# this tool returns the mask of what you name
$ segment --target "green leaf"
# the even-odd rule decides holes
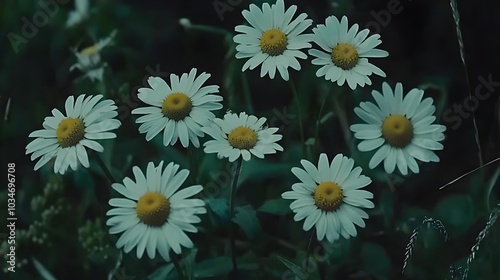
[[[204,182],[208,181],[212,181],[218,179],[214,177],[216,177],[220,174],[222,166],[225,161],[217,158],[216,154],[205,154],[202,159],[199,165],[198,176],[198,178]],[[229,166],[226,170],[221,171],[223,172],[227,172],[231,174],[230,170],[231,170]]]
[[[195,260],[197,253],[197,249],[195,248],[190,250],[188,254],[184,257],[182,258],[181,262],[181,266],[182,266],[186,276],[188,280],[195,279],[194,276],[194,272]]]
[[[379,205],[381,214],[382,214],[386,228],[389,227],[392,222],[394,218],[394,193],[387,188],[384,188],[381,193]]]
[[[236,207],[235,210],[236,213],[233,221],[240,226],[240,228],[244,231],[248,238],[252,239],[256,237],[262,230],[259,221],[256,216],[256,211],[249,205],[241,207]]]
[[[292,262],[280,256],[277,256],[278,259],[289,269],[295,274],[297,280],[298,279],[307,279],[307,275],[308,275],[304,270],[303,272],[302,268],[296,265]]]
[[[228,273],[232,270],[232,265],[231,258],[227,256],[222,256],[220,257],[216,257],[211,259],[205,260],[195,265],[194,274],[196,278],[204,278],[217,276],[224,275]]]
[[[149,275],[147,279],[152,280],[162,280],[174,278],[172,277],[177,274],[170,272],[174,271],[174,267],[173,263],[169,263],[171,264],[165,265],[163,266],[154,271],[153,273]]]
[[[242,184],[248,180],[254,181],[255,182],[262,181],[270,177],[274,177],[278,174],[284,174],[289,173],[293,165],[284,163],[276,163],[265,161],[258,159],[251,159],[250,161],[244,162],[242,168],[238,182],[238,186],[242,185]]]
[[[32,257],[32,261],[35,267],[40,274],[44,280],[56,280],[56,278],[48,271],[44,265],[40,263],[37,259],[33,258]]]
[[[222,198],[217,198],[213,199],[210,199],[206,200],[207,205],[208,205],[213,212],[223,220],[226,221],[229,219],[229,204],[227,200]]]
[[[211,259],[205,260],[195,265],[194,274],[195,278],[205,278],[219,276],[228,274],[232,269],[232,262],[230,256],[222,256],[216,257]],[[238,264],[238,268],[241,270],[253,270],[258,269],[258,265],[255,263],[242,263],[237,260]]]
[[[163,138],[157,135],[157,136],[152,139],[151,139],[150,143],[152,143],[156,149],[160,154],[159,156],[164,160],[166,164],[173,162],[180,165],[182,169],[183,168],[187,168],[189,167],[189,163],[186,155],[180,152],[180,149],[176,149],[175,147],[171,146],[164,146],[163,143]]]
[[[376,279],[382,280],[386,279],[390,279],[391,269],[391,261],[384,248],[378,244],[374,243],[367,242],[362,245],[361,254],[361,260],[363,264],[363,268],[369,273],[376,277]]]
[[[445,198],[438,203],[434,210],[436,217],[440,219],[446,227],[451,226],[455,228],[458,233],[465,233],[474,222],[474,207],[473,202],[471,197],[467,195],[453,195]]]
[[[490,205],[491,200],[492,202],[491,195],[492,189],[493,189],[497,182],[498,178],[500,175],[500,168],[497,168],[495,172],[488,183],[484,196],[484,201],[486,210],[490,212],[492,211],[492,209]]]
[[[287,214],[291,212],[290,205],[291,200],[287,200],[280,198],[276,199],[272,199],[267,201],[262,205],[259,207],[258,211],[278,215],[283,215]]]

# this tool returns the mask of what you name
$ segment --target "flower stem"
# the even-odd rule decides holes
[[[347,119],[347,115],[345,110],[346,100],[345,89],[340,91],[339,91],[333,103],[337,117],[342,129],[345,143],[351,153],[355,150],[354,149],[353,143],[351,140],[351,135],[352,135],[349,127],[350,127],[349,123]]]
[[[246,106],[246,112],[249,114],[254,114],[254,110],[252,105],[252,101],[250,89],[247,76],[246,75],[243,71],[241,75],[242,81],[242,86],[243,94]]]
[[[197,175],[198,171],[197,170],[197,166],[192,146],[190,145],[187,150],[188,150],[188,158],[191,170],[191,180],[193,184],[195,184],[197,180]]]
[[[314,142],[314,147],[313,149],[314,155],[318,154],[319,140],[319,131],[321,123],[320,123],[322,116],[322,112],[325,104],[334,88],[333,85],[332,85],[328,91],[322,103],[319,111],[318,116],[316,123],[316,128]]]
[[[177,254],[173,253],[172,256],[172,261],[176,270],[178,274],[178,279],[185,280],[186,278],[184,274]]]
[[[309,261],[309,260],[311,253],[312,245],[315,234],[315,229],[313,229],[311,236],[309,240],[307,249],[306,253],[306,257],[305,259],[306,261],[305,272],[308,273]]]
[[[235,167],[234,174],[231,186],[231,192],[229,212],[230,222],[229,228],[230,242],[230,246],[232,263],[234,271],[238,270],[236,261],[235,242],[234,223],[233,225],[234,211],[235,203],[237,188],[237,184],[241,169],[242,165],[242,158],[241,156],[237,159]]]
[[[108,169],[103,161],[97,153],[98,152],[94,152],[96,159],[99,165],[108,179],[111,183],[115,183],[117,182],[111,173],[109,169]]]
[[[300,132],[301,144],[303,148],[303,156],[305,153],[305,139],[303,126],[302,121],[301,107],[301,103],[299,97],[296,87],[292,80],[290,80],[289,83],[290,83],[290,87],[294,96],[297,105],[297,109],[299,120],[299,128]]]

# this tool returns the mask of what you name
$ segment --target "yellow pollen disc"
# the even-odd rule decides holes
[[[231,146],[238,149],[244,149],[248,150],[252,148],[256,145],[258,139],[257,138],[257,133],[253,130],[247,127],[241,126],[239,126],[231,131],[228,136],[228,141]]]
[[[270,55],[271,56],[277,56],[282,54],[286,50],[287,44],[287,38],[285,34],[281,30],[277,29],[271,29],[264,32],[260,40],[260,45],[262,52]]]
[[[315,204],[318,208],[324,211],[334,211],[339,208],[343,200],[343,194],[342,190],[338,184],[331,182],[324,182],[317,186],[314,192],[314,196]]]
[[[170,211],[170,203],[168,199],[162,194],[157,192],[147,192],[139,199],[136,206],[136,210],[137,216],[141,222],[149,226],[155,227],[159,227],[165,224],[169,215]]]
[[[184,93],[177,92],[171,94],[163,101],[162,108],[162,113],[167,117],[173,120],[178,121],[183,119],[189,115],[193,107],[191,99]]]
[[[60,122],[56,131],[56,135],[59,145],[64,148],[74,146],[78,143],[84,138],[85,132],[85,128],[84,124],[82,120],[78,118],[66,118]]]
[[[346,43],[341,43],[337,45],[332,49],[331,57],[332,61],[336,66],[346,70],[353,69],[351,68],[355,67],[359,59],[358,53],[356,49],[353,45]]]
[[[81,53],[88,56],[95,54],[99,52],[99,47],[98,49],[97,45],[93,45],[93,46],[88,47],[82,50]]]
[[[385,140],[391,145],[398,148],[402,148],[411,143],[413,136],[413,125],[409,119],[402,115],[391,115],[385,119],[382,124],[382,134]]]

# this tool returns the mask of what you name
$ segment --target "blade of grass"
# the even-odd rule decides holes
[[[472,100],[472,96],[470,88],[471,88],[470,84],[468,71],[467,66],[465,59],[465,53],[464,46],[461,29],[460,28],[460,18],[459,14],[456,0],[450,0],[450,4],[452,12],[456,27],[456,31],[460,50],[460,54],[462,62],[464,67],[466,79],[467,87],[469,95],[469,100]],[[482,152],[480,144],[479,133],[478,129],[475,115],[475,111],[473,109],[472,114],[473,125],[475,132],[475,139],[478,150],[479,164],[483,166]]]

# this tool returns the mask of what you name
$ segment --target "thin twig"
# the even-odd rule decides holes
[[[447,186],[452,184],[466,176],[476,171],[493,163],[499,160],[500,160],[500,157],[499,157],[495,159],[470,171],[462,175],[448,183],[439,188],[440,190],[446,187]]]
[[[500,204],[499,204],[496,209],[492,212],[490,214],[487,222],[485,227],[478,235],[476,239],[476,243],[474,245],[471,249],[471,252],[468,258],[467,257],[466,267],[464,271],[462,279],[467,279],[470,266],[470,264],[474,259],[476,255],[479,250],[480,243],[485,239],[491,228],[493,226],[497,219],[500,215]]]
[[[117,260],[113,269],[108,275],[108,280],[113,280],[113,277],[117,272],[120,267],[123,255],[121,250],[118,256]]]
[[[470,84],[468,71],[467,66],[465,59],[464,43],[463,42],[462,35],[460,27],[460,18],[459,14],[456,0],[450,0],[450,4],[452,12],[456,27],[456,31],[460,50],[460,54],[462,62],[464,67],[466,78],[467,87],[469,95],[469,100],[472,100],[472,96],[470,88],[471,88]],[[475,110],[472,110],[472,116],[473,124],[475,132],[475,139],[478,150],[479,162],[480,165],[483,165],[482,153],[476,119],[475,116]]]
[[[7,121],[8,120],[8,116],[10,108],[11,99],[9,96],[6,106],[4,118],[4,121]]]

